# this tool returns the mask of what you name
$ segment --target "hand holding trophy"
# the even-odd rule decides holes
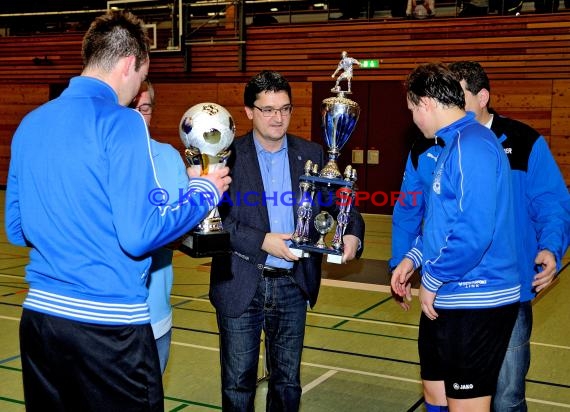
[[[235,124],[231,115],[225,108],[215,103],[206,102],[194,105],[185,112],[180,122],[179,131],[182,142],[186,148],[185,155],[190,167],[198,169],[201,175],[205,175],[219,168],[224,167],[231,152],[227,150],[233,141],[235,133]],[[193,257],[203,257],[229,253],[230,249],[230,242],[229,233],[223,230],[221,219],[217,208],[214,208],[204,220],[194,229],[188,235],[182,242],[180,250]]]
[[[350,220],[349,216],[355,195],[354,186],[357,179],[356,170],[349,165],[341,175],[337,163],[342,147],[346,144],[355,128],[360,114],[360,105],[354,101],[349,99],[344,95],[351,93],[350,86],[350,81],[352,77],[352,63],[359,64],[357,60],[348,57],[347,52],[343,50],[341,62],[332,77],[341,69],[345,70],[331,90],[336,96],[323,99],[321,107],[322,128],[325,142],[328,147],[328,162],[319,173],[317,166],[308,161],[304,168],[305,173],[299,179],[299,184],[301,199],[297,214],[297,225],[292,237],[292,250],[299,257],[306,257],[308,252],[325,253],[329,262],[336,263],[342,263],[343,243],[342,238]],[[309,239],[309,224],[312,220],[312,210],[311,206],[316,191],[321,188],[328,190],[336,188],[335,193],[341,195],[335,233],[330,247],[324,243],[324,236],[331,228],[331,220],[325,215],[320,214],[315,217],[313,223],[322,236],[318,243],[312,244]],[[348,90],[342,91],[338,82],[345,78],[348,82]]]

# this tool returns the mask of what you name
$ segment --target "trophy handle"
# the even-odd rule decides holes
[[[185,149],[185,155],[187,162],[190,166],[201,166],[202,163],[199,149],[192,147],[188,147],[190,148]]]
[[[300,204],[297,210],[297,221],[296,228],[292,236],[293,243],[301,244],[307,242],[309,239],[309,222],[311,221],[312,213],[312,206],[315,190],[314,185],[309,182],[301,181],[299,185],[301,194]]]
[[[343,187],[341,190],[345,196],[341,197],[346,200],[340,203],[339,210],[340,208],[337,218],[337,225],[334,236],[332,242],[332,247],[336,250],[341,251],[343,248],[343,236],[350,220],[350,212],[355,196],[355,191],[348,187]]]
[[[225,166],[232,151],[228,149],[220,152],[216,155],[212,155],[201,153],[199,149],[194,147],[190,147],[185,150],[185,156],[188,164],[192,167],[200,167],[200,174],[205,175],[215,170]]]

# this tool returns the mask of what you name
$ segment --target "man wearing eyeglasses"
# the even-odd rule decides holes
[[[173,281],[173,270],[172,266],[173,250],[165,246],[152,253],[152,260],[147,283],[149,290],[147,301],[149,308],[152,329],[158,352],[161,371],[164,375],[169,356],[172,330],[172,308],[170,302],[170,297]],[[158,142],[154,139],[150,139],[151,151],[156,172],[161,187],[165,194],[165,198],[171,201],[176,199],[180,190],[185,191],[189,181],[185,165],[178,151],[170,144]],[[130,106],[141,113],[148,127],[150,126],[155,99],[154,87],[147,79],[141,86],[139,93],[132,102]]]
[[[244,136],[235,140],[231,148],[232,154],[228,163],[232,174],[231,201],[222,202],[219,207],[225,229],[230,232],[232,255],[213,257],[210,284],[210,299],[216,309],[218,326],[220,333],[220,351],[222,390],[222,407],[224,411],[253,411],[257,379],[261,332],[264,331],[269,377],[266,411],[295,411],[299,409],[301,393],[300,369],[307,305],[313,306],[317,299],[321,273],[321,255],[299,259],[288,249],[293,231],[299,194],[298,181],[307,159],[323,167],[323,150],[320,145],[287,133],[292,111],[291,88],[286,79],[276,72],[262,71],[247,83],[244,94],[245,111],[252,124],[252,130]],[[351,222],[344,237],[344,262],[354,259],[362,250],[359,246],[364,236],[364,223],[360,215],[353,209],[351,213]],[[327,202],[327,210],[335,217],[338,213],[337,202]],[[320,212],[319,204],[313,206],[313,217]],[[311,235],[315,241],[318,235],[311,226]],[[247,193],[247,199],[239,198]]]

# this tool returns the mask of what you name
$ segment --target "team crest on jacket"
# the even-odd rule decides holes
[[[441,181],[442,171],[442,167],[439,167],[434,177],[432,185],[432,189],[436,194],[440,194],[441,192]]]

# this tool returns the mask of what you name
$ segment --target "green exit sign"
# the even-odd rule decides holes
[[[360,60],[361,66],[362,68],[366,68],[370,69],[375,68],[379,68],[379,63],[381,62],[377,59],[369,59],[367,60]]]

